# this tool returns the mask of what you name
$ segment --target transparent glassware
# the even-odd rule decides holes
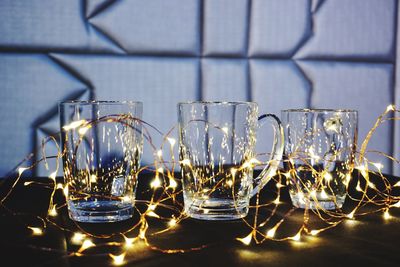
[[[183,186],[183,191],[185,212],[192,218],[207,220],[229,220],[238,219],[246,216],[249,209],[249,199],[254,195],[264,186],[275,173],[283,154],[283,130],[278,119],[273,115],[269,114],[258,117],[258,104],[251,102],[189,102],[178,104],[179,136],[179,153]],[[257,162],[255,153],[256,135],[260,123],[268,120],[271,122],[275,130],[274,144],[270,162],[257,178],[253,179],[253,169]]]
[[[358,127],[358,116],[357,111],[351,110],[309,109],[292,109],[288,110],[283,110],[281,116],[285,134],[284,166],[286,171],[289,175],[289,191],[292,202],[295,207],[303,208],[331,210],[341,208],[346,198],[347,186],[350,180],[354,165],[355,151],[357,143]]]
[[[140,165],[143,143],[143,137],[141,120],[142,114],[142,103],[125,101],[121,102],[115,101],[73,101],[60,103],[59,107],[63,153],[64,180],[68,187],[67,201],[70,219],[81,222],[113,222],[128,219],[132,217],[134,210],[135,194],[137,182],[137,175]]]

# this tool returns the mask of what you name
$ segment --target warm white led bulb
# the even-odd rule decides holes
[[[113,260],[113,264],[117,266],[120,265],[122,265],[124,263],[125,253],[121,253],[123,254],[117,255],[109,254],[109,255]]]
[[[243,238],[236,238],[236,239],[246,245],[249,245],[251,243],[253,232],[250,233],[250,234]]]

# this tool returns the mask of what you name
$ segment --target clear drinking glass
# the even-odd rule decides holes
[[[282,122],[285,133],[285,141],[284,164],[286,172],[290,175],[289,182],[289,190],[293,205],[300,208],[323,209],[329,210],[341,208],[345,200],[346,194],[346,187],[350,179],[354,166],[355,149],[357,144],[358,122],[357,111],[351,110],[307,109],[282,110]]]
[[[178,104],[180,148],[179,153],[183,185],[183,191],[185,212],[191,217],[199,219],[212,220],[229,220],[241,218],[247,215],[249,207],[249,199],[263,187],[275,173],[281,159],[283,151],[283,130],[278,119],[273,115],[269,114],[258,117],[258,107],[256,103],[250,102],[190,102]],[[255,157],[256,132],[259,126],[259,120],[263,121],[268,118],[272,123],[275,133],[273,150],[269,164],[258,177],[253,180],[253,168],[257,161]]]
[[[137,174],[139,169],[143,143],[143,139],[141,119],[142,113],[142,103],[125,101],[121,102],[113,101],[73,101],[69,102],[63,102],[59,104],[62,138],[64,178],[65,182],[68,186],[68,192],[67,201],[70,218],[76,221],[85,222],[112,222],[131,218],[134,210],[135,193],[137,182]]]

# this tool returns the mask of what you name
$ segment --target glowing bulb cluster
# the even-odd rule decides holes
[[[337,178],[345,179],[346,188],[348,186],[351,178],[350,174],[340,176],[334,172],[330,173],[327,169],[318,173],[319,180],[323,188],[308,187],[309,193],[306,197],[310,196],[318,201],[334,197],[326,193],[332,193],[330,186],[332,186],[331,181],[336,182]],[[154,157],[158,157],[160,161],[155,161],[156,170],[155,168],[156,175],[149,185],[153,188],[163,187],[163,183],[168,183],[168,187],[164,186],[164,190],[171,188],[175,188],[179,185],[169,170],[162,167],[156,168],[167,162],[161,161],[163,154],[163,149],[153,151]],[[137,237],[133,238],[129,238],[122,234],[125,239],[125,248],[129,248],[133,246],[134,242],[139,239],[144,239],[146,244],[147,217],[161,218],[155,211],[158,204],[163,203],[164,199],[152,199],[150,203],[157,203],[149,205],[148,210],[143,214],[141,214],[142,226]],[[359,180],[357,184],[356,190],[365,194],[374,190],[367,190],[368,187],[374,189],[379,192],[376,186],[369,179],[368,167],[372,166],[372,170],[377,169],[382,178],[381,170],[384,168],[383,164],[371,162],[366,160],[359,160],[362,164],[356,167],[364,177],[366,182],[361,181],[365,188],[361,188]],[[274,239],[278,228],[281,223],[280,222],[268,230],[264,236],[258,229],[253,229],[251,233],[237,240],[248,246],[252,241],[253,237],[258,244],[259,240],[258,237],[262,236],[266,239]],[[252,168],[261,162],[255,158],[244,161],[244,165],[229,169],[232,176],[226,175],[224,168],[225,181],[225,185],[232,187],[237,181],[237,172],[247,168]],[[87,235],[77,232],[71,237],[71,242],[80,246],[77,254],[96,245],[89,239],[87,239]],[[84,136],[91,127],[86,120],[79,120],[71,123],[62,127],[65,131],[76,129],[80,136]],[[301,241],[302,230],[309,235],[314,236],[329,228],[309,230],[306,220],[304,226],[293,236],[287,236],[277,240],[286,240]],[[400,202],[398,198],[390,196],[385,204],[385,208],[379,208],[384,219],[389,221],[392,217],[389,212],[389,208],[393,207],[400,208]],[[125,263],[126,252],[119,255],[109,254],[115,265],[120,265]],[[164,222],[170,228],[176,227],[179,221],[183,218],[181,213],[177,219],[173,216]],[[357,210],[359,206],[347,215],[342,213],[337,217],[337,223],[345,218],[354,219]],[[50,202],[48,213],[49,216],[57,216],[57,207]],[[64,194],[68,197],[68,186],[60,183],[55,184],[55,189],[63,189]],[[317,161],[321,159],[315,152],[312,146],[308,150],[312,160]],[[32,232],[33,235],[43,235],[43,229],[36,227],[28,227]],[[169,142],[171,149],[171,155],[173,159],[173,153],[172,149],[176,144],[175,138],[165,137],[165,140]],[[289,179],[294,176],[293,170],[281,174],[287,178],[286,182],[289,186]],[[92,183],[97,183],[97,177],[94,173],[85,178]],[[183,166],[191,167],[191,159],[184,159],[179,163]],[[304,205],[305,197],[303,192],[298,192],[299,201]],[[338,133],[340,129],[335,125],[328,125],[328,130],[334,131]],[[277,205],[280,203],[280,191],[278,191],[276,199],[271,202]],[[57,171],[51,173],[48,177],[56,182]],[[174,190],[169,190],[167,196],[175,199],[175,194]],[[225,135],[229,134],[229,127],[222,127],[221,130]],[[19,175],[30,168],[22,167],[18,169]],[[276,188],[280,189],[285,186],[280,181],[276,183]],[[392,185],[388,185],[387,188],[394,187],[400,187],[400,181]],[[395,111],[394,105],[389,105],[386,111]],[[126,196],[119,198],[126,202],[133,200]],[[265,221],[259,224],[259,228],[264,226],[271,221]],[[33,183],[40,184],[36,182],[25,182],[24,185],[29,185]],[[210,213],[208,209],[204,209],[204,214]],[[164,172],[168,174],[168,179],[163,180],[166,176]],[[75,189],[72,182],[71,185],[71,190]],[[358,221],[352,220],[346,220],[353,223]],[[110,119],[109,122],[115,122],[116,120]],[[289,159],[293,166],[294,164],[293,160]],[[193,164],[197,164],[194,157]],[[384,187],[379,183],[379,188]],[[167,168],[167,164],[162,166]]]

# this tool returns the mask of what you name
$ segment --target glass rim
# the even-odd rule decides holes
[[[182,102],[178,102],[178,105],[191,105],[195,104],[204,105],[259,105],[255,102],[251,101],[184,101]]]
[[[101,104],[108,105],[143,105],[143,102],[139,101],[121,100],[68,100],[64,101],[59,101],[59,105],[71,105],[75,104],[84,105]]]
[[[325,109],[321,108],[307,108],[303,109],[287,109],[281,110],[281,112],[290,113],[354,113],[358,114],[358,112],[357,110],[349,109],[333,109],[329,108]]]

